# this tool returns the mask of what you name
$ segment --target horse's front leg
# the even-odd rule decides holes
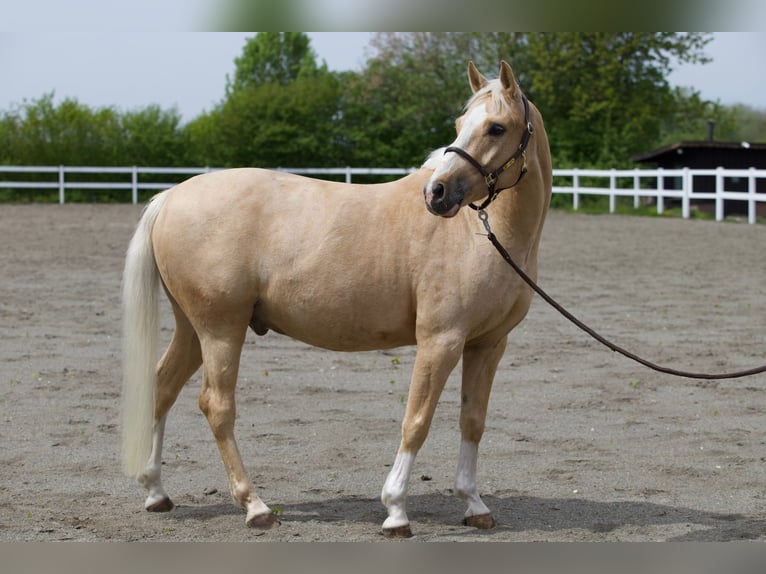
[[[495,522],[490,511],[479,496],[476,483],[476,475],[479,443],[483,435],[488,404],[491,388],[498,365],[506,347],[507,337],[503,337],[499,342],[490,346],[466,347],[463,356],[463,365],[460,424],[461,430],[461,443],[455,483],[455,492],[467,505],[463,524],[486,530],[495,526]]]
[[[437,403],[447,378],[456,365],[462,351],[463,340],[456,337],[437,337],[419,343],[409,391],[406,410],[402,426],[402,439],[394,464],[384,484],[381,499],[388,512],[388,517],[383,524],[383,533],[390,537],[408,537],[412,535],[406,511],[407,490],[412,467],[417,453],[426,439]]]

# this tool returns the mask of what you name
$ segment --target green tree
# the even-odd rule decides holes
[[[527,44],[532,65],[530,71],[530,92],[544,114],[557,166],[574,165],[581,167],[617,167],[629,165],[629,156],[656,146],[662,132],[662,126],[670,123],[684,101],[673,92],[667,78],[675,62],[706,62],[702,48],[712,39],[707,34],[641,33],[536,33],[527,35]]]
[[[378,157],[397,165],[411,165],[430,149],[449,143],[455,135],[452,121],[469,94],[465,79],[466,60],[471,59],[486,73],[491,76],[502,58],[510,62],[521,86],[544,114],[556,166],[615,167],[630,164],[630,156],[655,146],[683,102],[668,84],[667,78],[676,62],[706,62],[703,49],[711,37],[705,34],[637,33],[389,33],[376,35],[373,44],[374,53],[356,86],[349,86],[343,108],[352,137],[368,142],[365,161]]]
[[[221,136],[220,121],[221,114],[220,105],[210,111],[204,112],[199,116],[186,124],[183,128],[183,139],[188,145],[184,156],[187,163],[194,166],[208,166],[223,167],[233,165],[228,160],[230,142],[225,141]]]
[[[308,36],[302,33],[260,33],[246,42],[242,55],[235,60],[234,80],[230,81],[225,98],[214,110],[201,116],[187,126],[187,133],[194,158],[204,165],[282,167],[337,165],[344,160],[335,141],[339,121],[340,85],[338,76],[327,71],[326,66],[317,66]]]
[[[305,166],[411,166],[420,164],[427,153],[454,140],[454,121],[470,93],[464,75],[469,58],[486,74],[492,76],[502,58],[512,63],[519,84],[544,113],[556,167],[617,167],[631,165],[630,156],[678,139],[702,139],[706,136],[708,118],[716,121],[716,138],[753,141],[766,137],[765,113],[742,106],[726,107],[702,99],[697,91],[671,88],[666,78],[677,62],[706,62],[703,50],[710,38],[708,34],[626,33],[380,33],[373,37],[370,57],[363,72],[332,73],[318,64],[306,33],[260,33],[247,40],[227,82],[225,97],[217,106],[182,127],[178,112],[153,106],[124,113],[112,108],[91,109],[70,98],[58,103],[52,93],[0,114],[0,162],[22,164],[116,165]]]
[[[15,111],[4,113],[0,119],[0,159],[5,163],[36,165],[174,165],[183,161],[184,148],[178,110],[163,110],[158,105],[121,113],[112,107],[93,109],[73,99],[66,99],[59,103],[54,102],[54,93],[49,93],[36,100],[25,102]]]
[[[454,140],[454,122],[470,93],[466,80],[467,54],[484,70],[497,70],[500,55],[515,43],[518,35],[514,33],[419,33],[378,33],[371,42],[372,54],[365,69],[360,75],[348,77],[344,87],[343,112],[344,128],[353,154],[352,165],[389,165],[406,166],[419,165],[430,151]]]
[[[758,109],[742,104],[738,104],[730,108],[734,119],[735,126],[728,138],[735,141],[762,142],[766,141],[766,109]],[[727,136],[727,132],[723,131],[722,138]]]
[[[120,129],[118,114],[112,107],[93,110],[73,99],[66,99],[58,105],[54,103],[54,93],[49,93],[36,100],[26,102],[13,114],[7,114],[3,122],[7,126],[6,149],[0,151],[0,157],[8,157],[11,163],[34,165],[113,165],[118,158],[118,146]]]
[[[722,139],[723,133],[731,131],[735,118],[730,108],[702,99],[698,92],[690,88],[678,87],[673,90],[674,101],[673,106],[674,113],[663,117],[658,138],[653,147],[659,147],[683,140],[702,140],[707,139],[708,131],[708,122],[713,121],[716,127],[715,134],[716,139]]]
[[[152,105],[144,108],[122,113],[119,117],[120,135],[118,144],[120,164],[125,165],[152,166],[168,166],[181,165],[185,163],[185,143],[181,126],[181,117],[177,109],[164,110],[158,106]]]
[[[247,40],[241,55],[235,59],[235,69],[233,78],[228,78],[227,93],[232,93],[248,87],[271,83],[288,84],[301,76],[314,75],[318,72],[315,55],[310,45],[310,39],[304,32],[261,32]]]
[[[276,167],[317,166],[336,165],[340,158],[334,144],[339,87],[334,75],[324,74],[320,76],[298,79],[286,85],[271,83],[250,87],[230,94],[225,101],[212,112],[198,119],[189,126],[191,141],[197,148],[197,158],[207,165]]]
[[[13,150],[15,144],[19,138],[18,133],[21,128],[21,123],[19,120],[18,115],[9,111],[4,111],[0,117],[0,164],[10,165],[19,163],[17,158]]]

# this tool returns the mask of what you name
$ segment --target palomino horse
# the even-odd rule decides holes
[[[509,333],[526,315],[533,295],[481,235],[482,225],[473,212],[460,208],[506,187],[489,209],[495,234],[531,276],[536,276],[538,245],[550,198],[552,178],[550,152],[540,113],[524,97],[507,62],[501,63],[499,79],[489,81],[469,63],[468,76],[474,94],[456,124],[457,137],[452,147],[434,153],[421,169],[393,183],[363,186],[315,180],[264,169],[231,169],[194,177],[154,197],[144,212],[128,249],[123,280],[124,332],[123,429],[123,468],[147,489],[146,510],[163,512],[174,508],[161,483],[161,456],[166,415],[189,377],[202,365],[203,381],[199,401],[221,453],[234,501],[246,509],[247,526],[271,529],[280,522],[253,490],[234,439],[235,391],[241,352],[248,326],[261,336],[270,329],[316,346],[339,351],[374,350],[417,344],[417,348],[398,453],[381,492],[388,514],[382,529],[389,536],[411,536],[406,509],[407,489],[415,457],[425,439],[447,377],[463,356],[461,438],[454,492],[467,503],[464,524],[490,529],[495,522],[478,493],[475,479],[479,442],[482,437],[491,385]],[[177,326],[164,356],[156,364],[158,340],[158,295],[160,282],[168,295]]]

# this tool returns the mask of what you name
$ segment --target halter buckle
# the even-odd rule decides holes
[[[485,183],[488,189],[490,190],[494,190],[494,188],[497,182],[498,176],[494,173],[490,173],[485,176]]]

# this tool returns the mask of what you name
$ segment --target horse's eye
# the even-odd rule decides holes
[[[493,136],[502,136],[506,132],[506,128],[502,124],[496,123],[492,123],[488,129],[488,135]]]

